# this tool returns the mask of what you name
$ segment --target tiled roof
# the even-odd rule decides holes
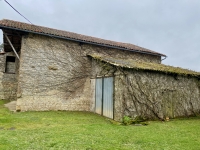
[[[28,32],[32,32],[37,34],[41,34],[48,35],[59,38],[69,39],[72,40],[79,41],[96,45],[101,45],[107,47],[113,47],[117,49],[121,49],[133,51],[141,53],[146,53],[154,55],[165,56],[167,55],[165,55],[160,53],[144,48],[132,44],[126,43],[118,42],[102,39],[89,36],[87,36],[79,34],[66,31],[59,30],[46,27],[39,26],[33,25],[26,23],[4,19],[2,20],[0,20],[0,28],[7,28],[21,31]]]
[[[140,61],[135,61],[131,59],[122,59],[107,57],[106,56],[102,57],[100,55],[94,54],[89,54],[91,55],[87,55],[94,59],[102,61],[106,63],[108,63],[112,65],[124,68],[137,69],[142,70],[153,71],[160,72],[168,74],[179,74],[185,76],[189,75],[192,76],[196,77],[200,79],[200,72],[196,72],[191,70],[185,69],[179,67],[175,67],[167,65],[162,64],[152,63]]]

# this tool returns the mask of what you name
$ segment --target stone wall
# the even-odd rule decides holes
[[[91,61],[86,55],[93,53],[97,53],[103,55],[109,55],[114,57],[118,57],[138,59],[143,59],[147,61],[151,61],[155,62],[160,63],[160,56],[153,56],[142,54],[133,53],[126,51],[115,50],[103,47],[90,45],[81,43],[64,40],[57,39],[45,36],[43,36],[32,34],[27,35],[29,36],[24,36],[22,39],[21,53],[19,75],[19,82],[17,96],[18,96],[17,103],[17,109],[22,111],[33,110],[68,110],[91,111],[91,99],[93,95],[93,91],[91,84],[90,78],[91,70]]]
[[[16,55],[12,52],[9,52],[3,55],[0,55],[0,99],[12,100],[16,100],[17,98],[17,84],[18,84],[17,80],[18,74],[19,62],[16,57],[16,59],[15,63],[6,64],[6,57],[9,56],[14,56]],[[11,70],[12,72],[13,73],[9,73],[5,72],[6,68],[4,67],[8,67],[10,72]],[[14,72],[15,69],[15,74]]]
[[[99,61],[100,62],[93,60],[93,77],[98,76],[105,76],[107,75],[115,77],[114,86],[115,88],[114,93],[114,119],[120,122],[124,115],[134,117],[139,116],[150,119],[159,119],[163,120],[167,117],[172,118],[186,116],[194,116],[200,114],[200,81],[195,77],[184,76],[173,74],[168,74],[148,71],[144,71],[131,69],[124,69],[104,63]]]
[[[90,102],[88,98],[90,95],[90,80],[87,75],[87,64],[87,58],[80,55],[79,51],[73,51],[75,44],[73,45],[67,42],[61,40],[53,39],[48,37],[30,34],[30,35],[22,38],[21,57],[19,75],[19,80],[17,105],[17,109],[22,111],[33,110],[39,111],[50,110],[78,110],[85,111],[89,110]]]
[[[80,48],[76,47],[76,49],[80,49],[80,52],[84,54],[85,55],[89,54],[93,54],[95,53],[99,55],[97,56],[108,56],[112,58],[112,57],[116,59],[117,58],[122,59],[126,59],[141,60],[147,62],[157,63],[161,63],[161,58],[160,56],[144,54],[142,53],[137,53],[129,51],[126,51],[115,49],[103,47],[92,45],[86,44],[82,44]]]
[[[5,69],[5,64],[4,66],[5,62],[5,58],[4,55],[0,55],[0,100],[3,99],[4,99],[3,87],[2,83],[3,77],[3,73]]]
[[[0,72],[4,72],[5,68],[5,56],[2,54],[0,54]]]
[[[116,101],[123,102],[123,115],[128,115],[133,117],[140,116],[151,119],[159,119],[163,120],[166,118],[172,118],[186,116],[194,116],[200,113],[200,95],[199,80],[194,77],[189,77],[178,75],[172,75],[160,73],[150,72],[144,71],[128,70],[126,75],[116,76],[116,78],[119,82],[117,87],[123,87],[123,89],[117,88],[115,93],[119,93],[120,97],[116,97]]]

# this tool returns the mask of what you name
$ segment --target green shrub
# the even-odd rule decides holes
[[[123,119],[123,123],[124,125],[128,125],[132,124],[132,120],[131,117],[127,116],[124,116]]]

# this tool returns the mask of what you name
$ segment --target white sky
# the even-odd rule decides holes
[[[72,1],[60,0],[7,0],[11,4],[22,14],[30,20],[34,24],[73,32],[115,41],[135,44],[167,55],[167,59],[163,61],[163,64],[171,65],[198,71],[200,71],[200,12],[200,0],[70,0]],[[17,21],[28,22],[18,14],[2,0],[0,0],[0,19],[9,19]],[[2,32],[0,32],[0,42],[2,42]]]

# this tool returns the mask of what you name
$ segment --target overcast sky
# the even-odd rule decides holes
[[[164,64],[180,67],[193,70],[200,71],[200,0],[6,0],[12,5],[22,14],[30,20],[34,24],[73,32],[115,41],[135,44],[167,55],[167,59],[162,62]],[[0,19],[8,19],[25,22],[28,22],[18,14],[8,5],[2,0],[0,0]],[[2,32],[0,32],[0,42],[2,42]]]

